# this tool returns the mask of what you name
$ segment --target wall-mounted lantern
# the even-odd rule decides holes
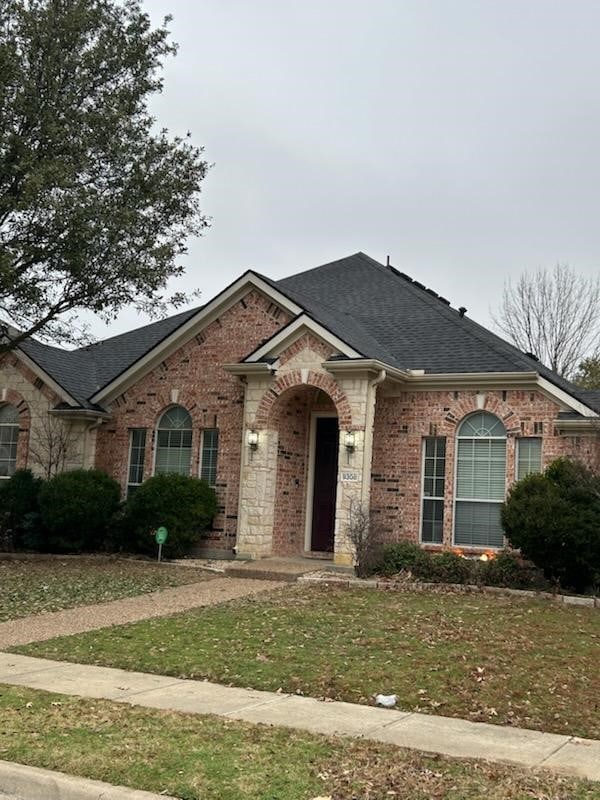
[[[254,452],[258,447],[259,436],[257,431],[253,430],[248,430],[247,435],[247,443],[249,448]]]
[[[355,435],[353,431],[347,431],[345,434],[344,444],[348,453],[352,453],[355,449]]]

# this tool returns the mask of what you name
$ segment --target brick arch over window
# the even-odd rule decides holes
[[[489,412],[498,417],[504,425],[508,436],[518,434],[521,429],[521,420],[509,405],[493,394],[483,392],[486,396],[483,408],[478,407],[476,395],[466,395],[453,403],[443,417],[442,423],[443,433],[453,434],[461,422],[469,415],[481,410]]]
[[[17,409],[19,416],[19,431],[17,447],[17,461],[16,466],[18,470],[27,467],[29,441],[31,418],[29,407],[21,394],[12,389],[8,389],[0,401],[0,407],[4,405],[10,405]]]
[[[274,405],[281,394],[290,389],[305,386],[310,386],[318,388],[325,392],[332,400],[337,410],[340,429],[352,429],[352,415],[350,406],[345,394],[334,379],[330,376],[310,369],[304,381],[300,370],[293,370],[277,379],[275,383],[262,397],[255,418],[255,426],[259,429],[267,428]]]

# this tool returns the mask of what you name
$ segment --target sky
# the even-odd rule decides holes
[[[204,303],[249,267],[276,279],[362,250],[382,263],[388,254],[393,265],[451,300],[453,307],[466,306],[471,317],[489,326],[491,308],[498,307],[505,279],[561,262],[588,276],[600,271],[600,46],[600,2],[596,0],[269,0],[146,0],[144,5],[157,25],[166,14],[174,15],[170,27],[180,52],[165,64],[163,93],[150,105],[160,125],[179,135],[189,130],[212,167],[202,187],[202,209],[213,221],[203,237],[189,241],[185,276],[172,284],[172,290],[200,289]],[[142,325],[145,319],[129,308],[109,328],[95,321],[91,331],[100,338]]]

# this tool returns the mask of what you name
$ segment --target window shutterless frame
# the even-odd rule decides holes
[[[192,462],[192,449],[193,441],[192,420],[187,410],[180,406],[172,406],[163,413],[159,420],[155,433],[154,460],[153,475],[176,473],[189,476]]]
[[[477,411],[464,418],[458,427],[455,442],[455,463],[453,509],[453,544],[460,547],[484,548],[501,548],[504,543],[504,536],[499,520],[500,508],[506,494],[506,429],[499,418],[487,411]]]
[[[146,446],[147,432],[146,428],[133,428],[129,430],[129,454],[127,472],[127,481],[126,492],[127,496],[133,493],[137,488],[143,482]]]
[[[445,488],[446,437],[424,437],[422,441],[421,464],[421,492],[420,515],[420,541],[424,544],[443,544],[443,527]]]
[[[542,455],[543,441],[541,437],[518,437],[516,441],[515,474],[515,480],[520,480],[530,474],[542,472]]]
[[[0,479],[8,479],[16,472],[17,459],[18,439],[20,427],[18,410],[13,405],[2,405],[0,408]]]
[[[219,447],[219,431],[216,427],[212,429],[206,429],[202,430],[200,453],[199,475],[201,479],[206,481],[213,489],[216,485]]]

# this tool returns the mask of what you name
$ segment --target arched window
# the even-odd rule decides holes
[[[16,408],[10,405],[2,405],[0,408],[0,478],[7,478],[14,474],[16,469],[17,455],[17,448],[19,429],[19,414]]]
[[[464,419],[458,429],[457,441],[454,539],[455,545],[482,547],[503,547],[503,533],[500,520],[500,509],[505,497],[506,477],[506,430],[500,419],[487,411],[479,411]]]
[[[164,474],[175,473],[189,476],[190,470],[192,447],[192,421],[188,412],[180,406],[173,406],[164,413],[159,422],[157,432],[157,441],[155,467],[155,474]]]

